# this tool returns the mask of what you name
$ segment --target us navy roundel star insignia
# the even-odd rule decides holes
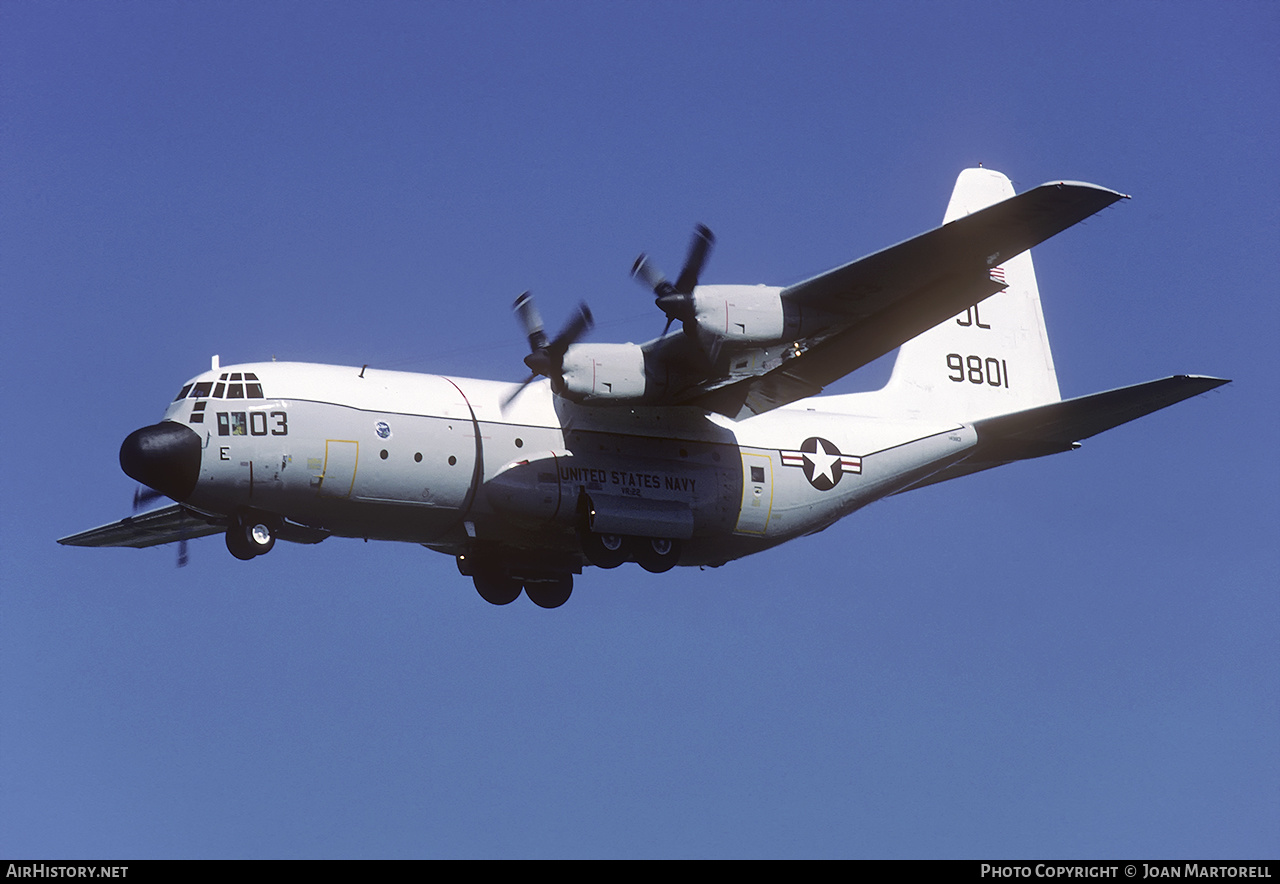
[[[795,466],[803,468],[807,481],[818,491],[828,491],[836,485],[844,473],[861,473],[861,457],[842,454],[834,443],[820,437],[810,437],[803,442],[798,451],[781,451],[781,461],[783,466]]]

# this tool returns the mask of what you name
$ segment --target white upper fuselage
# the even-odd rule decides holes
[[[415,542],[456,554],[476,540],[526,550],[560,549],[574,555],[586,500],[600,530],[676,537],[684,542],[681,564],[718,564],[827,526],[842,516],[960,460],[976,441],[972,428],[948,421],[927,423],[892,414],[878,393],[813,398],[738,422],[697,409],[582,406],[553,395],[546,380],[533,384],[509,403],[515,384],[373,369],[296,363],[258,363],[219,367],[194,378],[165,412],[164,419],[190,426],[202,438],[200,477],[187,505],[218,516],[249,506],[279,513],[290,521],[339,535]]]

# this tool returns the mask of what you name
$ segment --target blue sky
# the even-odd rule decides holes
[[[0,271],[7,501],[0,522],[0,855],[42,857],[1276,857],[1280,852],[1280,600],[1277,341],[1280,13],[1271,3],[47,3],[0,6]],[[192,543],[190,566],[176,570],[173,552],[59,548],[53,539],[127,514],[133,485],[116,463],[121,439],[149,422],[208,360],[295,359],[518,380],[525,346],[508,305],[530,288],[553,326],[584,298],[598,317],[596,340],[647,340],[664,320],[626,274],[640,249],[676,268],[695,221],[718,234],[706,281],[786,284],[938,225],[957,172],[979,162],[1009,174],[1020,190],[1061,177],[1099,183],[1135,197],[1048,242],[1034,254],[1062,391],[1069,397],[1182,372],[1231,377],[1234,384],[1091,440],[1078,452],[1004,468],[878,503],[820,534],[717,570],[587,572],[564,609],[485,605],[449,559],[412,546],[333,540],[238,563],[216,537]],[[875,386],[887,373],[881,363],[838,389]]]

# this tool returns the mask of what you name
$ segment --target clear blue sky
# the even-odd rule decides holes
[[[0,855],[40,857],[1275,857],[1280,854],[1280,537],[1277,255],[1280,250],[1280,13],[1274,3],[39,3],[0,5],[0,268],[5,496],[0,537]],[[1063,395],[1078,395],[1182,372],[1233,377],[1235,384],[1091,440],[1078,452],[1004,468],[879,503],[821,534],[718,570],[586,572],[564,609],[485,605],[449,559],[418,547],[336,540],[239,563],[216,537],[192,543],[190,566],[176,570],[173,551],[62,549],[53,539],[127,514],[133,486],[116,463],[122,437],[157,418],[184,379],[221,360],[295,359],[518,380],[525,345],[508,305],[531,288],[553,326],[584,297],[597,313],[597,340],[647,340],[664,320],[626,273],[642,248],[673,269],[699,220],[719,236],[705,281],[785,284],[938,225],[957,172],[979,162],[1009,174],[1020,190],[1061,177],[1096,182],[1135,197],[1038,248],[1037,268]],[[840,388],[882,380],[883,365]]]

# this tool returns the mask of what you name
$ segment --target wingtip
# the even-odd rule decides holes
[[[1061,188],[1065,187],[1092,190],[1110,195],[1114,200],[1125,199],[1131,199],[1130,195],[1099,185],[1088,182],[1071,180],[1060,180],[1048,182],[1041,186],[1048,187],[1054,187]]]

